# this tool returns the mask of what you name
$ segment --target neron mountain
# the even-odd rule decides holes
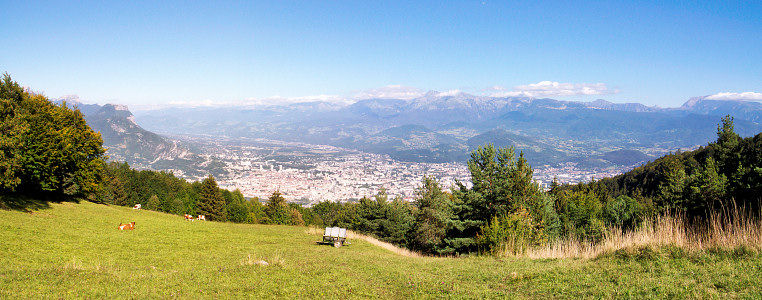
[[[93,104],[82,104],[71,96],[53,101],[59,103],[66,101],[67,106],[76,107],[84,114],[85,119],[89,126],[100,133],[109,157],[111,161],[126,162],[135,168],[173,171],[177,176],[202,176],[211,172],[220,175],[223,170],[218,162],[208,157],[200,155],[189,146],[179,141],[160,136],[144,129],[136,123],[134,115],[128,110],[127,106],[112,104],[99,105]]]

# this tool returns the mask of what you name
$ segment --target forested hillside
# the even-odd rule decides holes
[[[611,197],[627,196],[637,199],[651,211],[662,212],[668,211],[685,213],[692,218],[703,218],[713,210],[740,206],[749,209],[758,209],[762,198],[762,132],[752,137],[741,138],[734,130],[733,118],[727,115],[717,129],[717,140],[696,150],[671,154],[612,178],[607,178],[585,185],[590,188],[600,185],[601,191]]]

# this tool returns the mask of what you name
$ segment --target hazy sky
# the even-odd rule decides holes
[[[665,107],[679,106],[691,97],[712,95],[762,100],[762,4],[758,1],[653,1],[614,2],[594,1],[263,1],[218,1],[210,2],[132,1],[57,2],[0,0],[0,72],[8,72],[14,80],[52,98],[75,94],[85,103],[120,103],[135,108],[158,104],[302,101],[310,99],[345,101],[381,96],[413,97],[430,90],[452,93],[458,91],[479,95],[520,95],[592,102],[600,98],[615,102],[637,102]]]

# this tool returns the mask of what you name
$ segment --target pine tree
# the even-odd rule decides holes
[[[687,205],[689,215],[698,216],[705,215],[711,209],[715,208],[725,200],[725,195],[728,184],[728,180],[724,174],[719,173],[718,168],[715,162],[712,158],[707,158],[703,168],[698,172],[690,177],[690,194]]]
[[[148,200],[146,205],[146,209],[159,211],[160,201],[157,195],[152,195]]]
[[[686,195],[685,191],[688,179],[685,169],[683,165],[676,156],[665,156],[666,161],[664,165],[664,170],[662,171],[663,179],[658,188],[658,195],[662,202],[662,207],[668,210],[685,210],[685,199]]]
[[[218,186],[213,176],[209,175],[206,179],[203,180],[199,194],[200,199],[197,204],[197,208],[196,210],[198,214],[205,215],[209,220],[220,221],[227,221],[227,216],[226,203]]]
[[[414,218],[412,214],[410,205],[399,196],[397,196],[387,205],[385,210],[386,214],[384,219],[382,219],[381,226],[382,231],[381,236],[384,241],[390,242],[399,245],[404,245],[406,236],[409,234],[414,222]]]
[[[516,211],[521,208],[525,208],[536,214],[541,210],[542,204],[538,199],[540,188],[532,179],[533,171],[521,153],[517,160],[513,147],[496,149],[492,144],[477,148],[472,154],[468,166],[472,176],[473,190],[485,199],[486,206],[477,208],[481,210],[482,220],[488,220],[495,215],[504,215]]]
[[[415,205],[415,225],[412,234],[411,244],[414,249],[429,253],[448,254],[455,250],[449,247],[444,241],[446,236],[449,222],[453,216],[452,211],[452,204],[450,200],[449,195],[442,191],[439,185],[434,178],[425,175],[422,187],[418,189]]]

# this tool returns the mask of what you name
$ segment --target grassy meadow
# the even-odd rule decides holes
[[[0,210],[0,299],[65,298],[153,299],[158,298],[292,298],[300,299],[329,298],[334,299],[357,298],[634,298],[762,298],[762,255],[745,247],[723,249],[693,250],[669,245],[656,247],[640,246],[604,253],[594,258],[541,259],[475,256],[456,258],[418,257],[383,247],[369,239],[358,237],[350,240],[351,244],[340,248],[316,244],[323,231],[299,227],[185,221],[182,217],[157,212],[83,202],[79,203],[64,202],[33,210]],[[136,231],[119,231],[117,225],[136,221]]]

